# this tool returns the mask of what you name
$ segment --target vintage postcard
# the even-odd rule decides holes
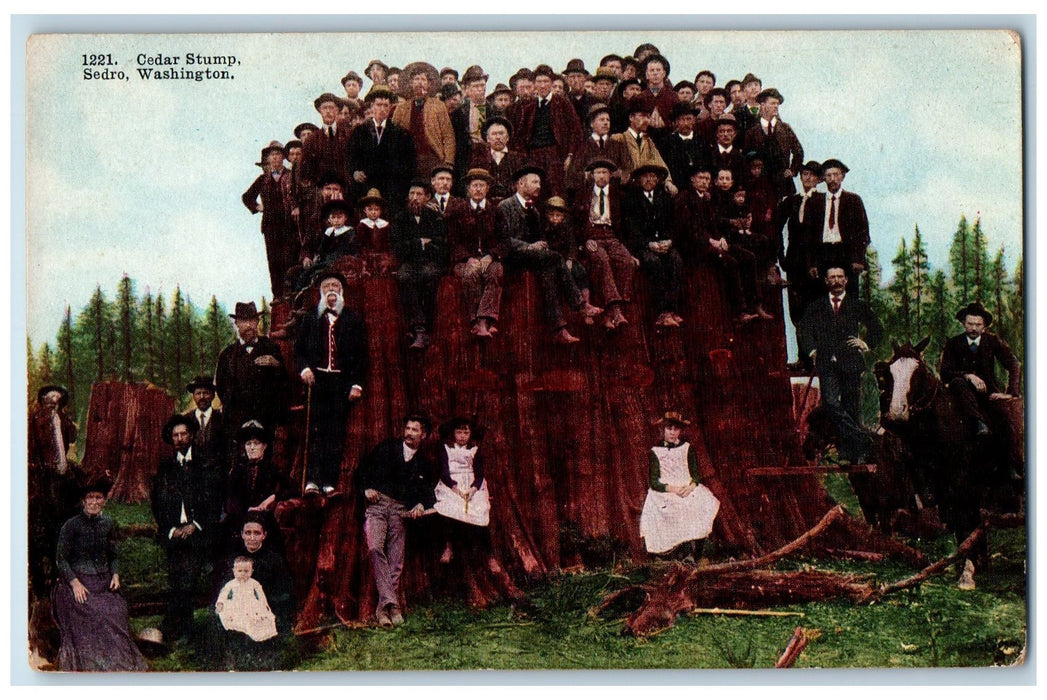
[[[1015,30],[466,32],[35,34],[26,41],[25,97],[27,350],[28,660],[34,672],[654,669],[909,669],[1022,667],[1027,643],[1025,432],[1025,293],[1022,38]]]

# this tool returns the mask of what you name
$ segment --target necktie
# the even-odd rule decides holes
[[[336,315],[332,314],[329,318],[328,335],[328,352],[329,358],[328,367],[331,371],[336,369],[336,348],[334,328],[335,327]]]
[[[540,100],[539,107],[540,109],[544,109],[547,105],[548,103],[547,99],[543,98]]]
[[[382,137],[383,131],[383,127],[379,125],[380,126],[376,126],[376,134],[378,143],[380,143]]]
[[[530,200],[527,202],[525,214],[529,230],[532,235],[537,233],[538,229],[538,216],[532,202]]]
[[[201,431],[206,425],[207,421],[207,415],[203,412],[199,412],[199,422]]]
[[[839,296],[834,295],[832,298],[833,309],[834,315],[839,313],[841,300]]]
[[[969,342],[969,348],[972,355],[977,354],[978,348],[978,344],[976,343],[971,342],[970,344]]]
[[[605,136],[601,136],[599,140],[599,147],[602,151],[605,147],[606,142],[606,138]]]
[[[769,121],[767,130],[768,136],[773,136],[774,129],[774,125],[772,121]]]
[[[332,127],[328,126],[325,126],[325,131],[326,135],[329,139],[333,137],[333,131]]]
[[[642,149],[642,141],[643,137],[641,133],[636,136],[636,142],[638,149]]]
[[[605,190],[601,188],[599,194],[599,213],[602,219],[604,215],[606,210],[606,197]]]
[[[830,229],[836,228],[836,195],[832,195],[831,202],[831,206],[828,225]]]
[[[439,201],[439,207],[442,214],[445,210],[445,198],[440,196]]]
[[[649,203],[653,204],[653,192],[646,192],[645,195]]]

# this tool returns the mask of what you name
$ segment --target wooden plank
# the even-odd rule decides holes
[[[877,464],[868,464],[844,465],[815,465],[772,467],[754,467],[747,470],[746,475],[750,477],[775,477],[808,476],[833,473],[856,474],[877,473]]]

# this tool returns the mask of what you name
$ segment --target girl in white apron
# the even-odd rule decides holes
[[[445,445],[440,451],[441,477],[435,488],[435,510],[446,518],[475,527],[485,528],[489,525],[490,504],[488,491],[483,469],[483,462],[478,450],[478,432],[473,421],[466,418],[456,418],[439,429]],[[463,528],[456,528],[451,524],[445,549],[440,561],[447,564],[453,558],[452,533]]]
[[[696,542],[710,535],[720,503],[709,489],[699,483],[699,469],[696,455],[688,442],[682,440],[682,429],[691,424],[677,412],[666,412],[657,424],[663,426],[663,440],[649,451],[650,478],[648,491],[641,515],[640,532],[648,552],[656,554],[666,554],[679,547],[686,560],[694,560],[700,552]]]

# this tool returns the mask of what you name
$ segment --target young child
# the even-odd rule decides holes
[[[445,442],[440,453],[441,477],[435,488],[436,503],[434,509],[446,518],[469,525],[486,528],[489,524],[490,504],[487,486],[484,476],[482,458],[478,453],[477,436],[474,422],[466,418],[457,418],[441,427],[441,436]],[[446,546],[440,562],[449,563],[453,555],[452,539],[463,539],[461,529],[452,527],[449,532]]]
[[[700,557],[703,543],[698,542],[709,536],[719,508],[719,502],[709,489],[699,483],[699,470],[697,458],[689,443],[682,440],[682,429],[691,424],[678,412],[666,412],[657,422],[663,426],[663,440],[649,451],[649,490],[641,513],[640,532],[648,552],[668,556],[674,549],[688,561],[694,561]]]
[[[357,241],[362,251],[365,274],[382,277],[390,274],[396,267],[395,257],[391,251],[389,222],[383,218],[386,203],[378,189],[371,188],[357,204],[363,209],[364,217],[358,221],[356,229]]]
[[[262,642],[277,636],[275,616],[270,608],[261,584],[252,578],[253,572],[253,560],[246,556],[239,556],[234,560],[233,571],[234,578],[223,586],[216,601],[215,610],[224,628],[228,631],[242,632],[256,642]]]

